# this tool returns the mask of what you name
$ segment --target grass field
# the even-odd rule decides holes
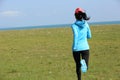
[[[47,29],[42,29],[22,30],[21,30],[0,31],[0,80],[77,80],[75,70],[75,64],[72,55],[71,47],[72,43],[72,33],[71,28],[45,28]],[[90,53],[90,57],[89,70],[87,73],[83,74],[82,75],[83,80],[119,80],[120,78],[120,25],[106,25],[102,26],[91,26],[92,35],[92,39],[89,42],[91,48]]]

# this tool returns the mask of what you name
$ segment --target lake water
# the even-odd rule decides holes
[[[33,26],[19,27],[12,27],[0,28],[0,30],[18,30],[29,29],[42,28],[55,28],[66,27],[70,27],[72,25],[70,24],[59,24],[55,25],[45,25],[37,26]],[[116,24],[120,24],[120,21],[110,21],[106,22],[91,22],[88,24],[93,25],[109,25]]]

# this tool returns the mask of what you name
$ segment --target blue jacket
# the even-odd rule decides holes
[[[91,38],[91,31],[88,24],[85,20],[81,20],[83,21],[77,21],[73,24],[72,24],[71,28],[72,26],[73,36],[73,45],[72,50],[74,51],[78,51],[89,50],[89,47],[87,39]]]

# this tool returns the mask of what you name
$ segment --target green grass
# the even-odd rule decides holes
[[[72,55],[71,47],[72,45],[72,33],[71,28],[48,28],[46,29],[21,30],[0,31],[0,80],[77,80],[75,70],[75,64]],[[86,73],[82,75],[83,80],[119,80],[120,78],[120,29],[120,25],[106,25],[102,26],[91,26],[92,35],[92,39],[89,42],[91,48],[90,50],[90,54],[89,71]]]

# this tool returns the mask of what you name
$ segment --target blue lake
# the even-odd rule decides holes
[[[59,24],[55,25],[46,25],[36,26],[32,26],[18,27],[10,27],[0,28],[0,30],[18,30],[29,29],[42,28],[55,28],[66,27],[70,27],[72,25],[70,24]],[[120,24],[120,21],[110,21],[106,22],[90,22],[89,25],[107,25]]]

